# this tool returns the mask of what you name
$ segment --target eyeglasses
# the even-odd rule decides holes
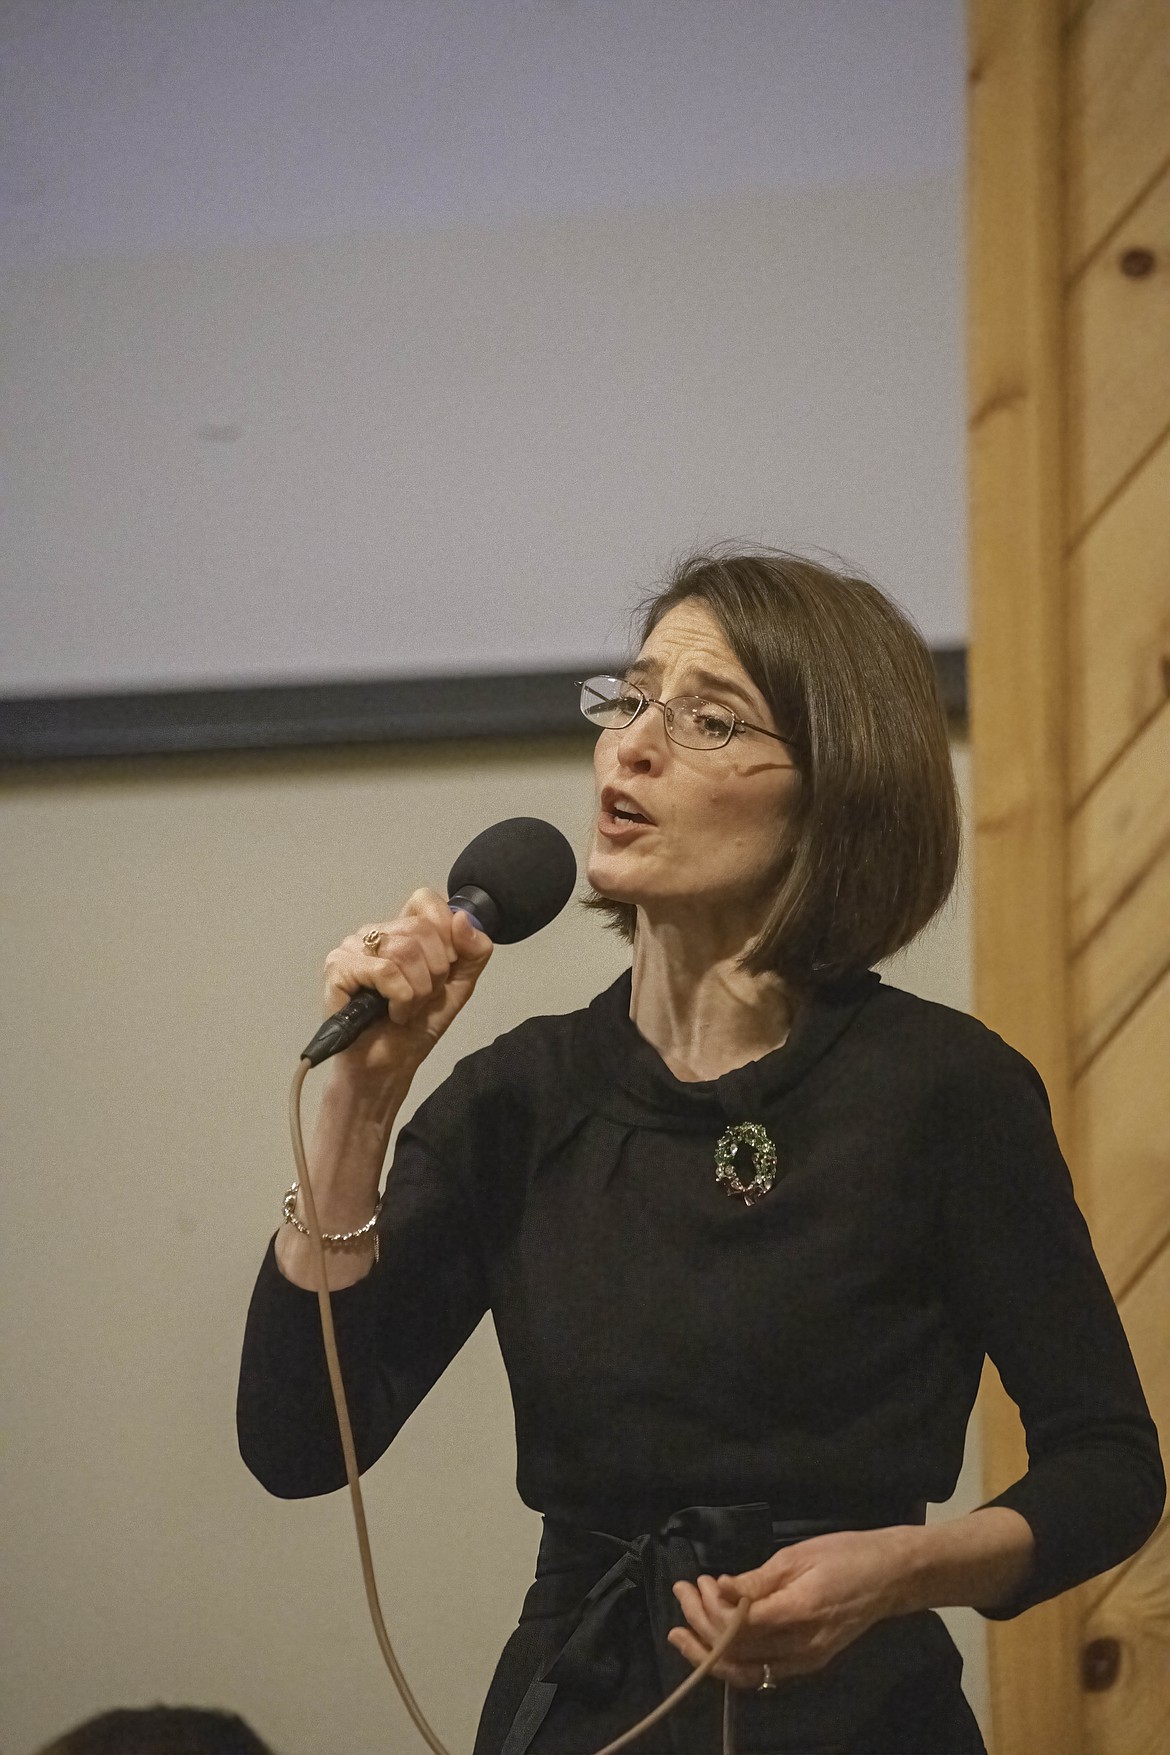
[[[621,729],[629,726],[647,706],[656,705],[662,709],[666,734],[675,743],[691,749],[716,749],[727,745],[732,737],[752,730],[791,746],[793,741],[762,727],[745,721],[727,707],[698,696],[680,696],[667,701],[654,700],[630,680],[610,675],[596,675],[580,683],[580,707],[584,717],[601,729]]]

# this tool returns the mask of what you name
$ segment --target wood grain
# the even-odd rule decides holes
[[[1080,1175],[1077,1186],[1099,1258],[1115,1297],[1124,1294],[1153,1250],[1170,1240],[1170,968],[1076,1085],[1074,1097]]]
[[[1083,16],[1092,4],[1094,0],[1063,0],[1063,29],[1066,35],[1076,28]]]
[[[1067,1107],[1064,909],[1064,718],[1061,469],[1061,380],[1057,16],[1056,6],[981,0],[972,10],[971,152],[979,171],[971,202],[970,477],[972,541],[972,636],[968,670],[973,728],[976,980],[978,1013],[1039,1066],[1051,1092],[1058,1133]],[[1003,249],[1005,235],[1019,247]]]
[[[1119,1307],[1165,1458],[1170,1455],[1170,1350],[1166,1345],[1166,1312],[1170,1307],[1170,1248],[1162,1247],[1146,1265],[1143,1273],[1122,1299]],[[1098,1608],[1135,1569],[1146,1567],[1151,1548],[1159,1544],[1163,1566],[1168,1556],[1165,1544],[1170,1525],[1165,1517],[1151,1543],[1126,1561],[1082,1586],[1074,1594],[1087,1631]],[[1170,1640],[1160,1654],[1152,1654],[1148,1666],[1160,1689],[1165,1685],[1160,1680],[1170,1668]],[[1112,1745],[1096,1744],[1111,1755],[1129,1755],[1130,1746],[1123,1738]],[[1164,1572],[1151,1575],[1160,1578],[1164,1606],[1170,1605],[1170,1590]]]
[[[1167,925],[1170,920],[1170,855],[1163,855],[1144,873],[1122,907],[1115,910],[1071,962],[1071,1014],[1073,1030],[1073,1059],[1076,1070],[1081,1073],[1154,987],[1170,964]]]
[[[972,579],[971,716],[974,764],[976,1011],[1042,1068],[1063,1142],[1157,1418],[1170,1426],[1170,1172],[1170,1082],[1164,1073],[1170,1012],[1170,707],[1164,667],[1170,630],[1170,167],[1169,0],[971,0],[970,434]],[[1108,1576],[1041,1606],[1016,1623],[989,1625],[997,1755],[1144,1755],[1167,1741],[1153,1702],[1168,1662],[1167,1630],[1142,1610],[1150,1563],[1145,1552]],[[990,1497],[1025,1467],[1018,1416],[988,1368],[982,1388],[986,1487]],[[1126,1631],[1126,1688],[1087,1695],[1078,1683],[1084,1617],[1106,1609]]]
[[[1170,441],[1166,439],[1070,555],[1068,578],[1069,657],[1069,802],[1075,805],[1103,771],[1170,696]]]
[[[1085,1755],[1163,1755],[1170,1746],[1170,1687],[1167,1683],[1166,1653],[1170,1650],[1170,1524],[1164,1522],[1150,1543],[1124,1571],[1106,1596],[1090,1613],[1084,1626],[1083,1645],[1100,1640],[1116,1641],[1120,1649],[1120,1667],[1113,1686],[1085,1694]]]
[[[1072,815],[1069,825],[1069,936],[1074,955],[1137,887],[1144,873],[1170,848],[1170,703],[1166,702]],[[1169,926],[1159,936],[1170,953]]]
[[[1039,1066],[1049,1088],[1057,1133],[1067,1136],[1069,1103],[1064,871],[1063,400],[1060,73],[1063,0],[971,0],[970,23],[969,371],[972,630],[969,664],[975,791],[974,820],[976,1011]],[[1070,1755],[1080,1744],[1080,1703],[1069,1658],[1076,1632],[1067,1597],[1040,1606],[1020,1623],[988,1624],[996,1755]],[[1000,1391],[988,1387],[982,1397],[986,1485],[1019,1474],[1020,1420]]]
[[[1109,247],[1090,264],[1068,299],[1069,435],[1069,537],[1074,541],[1170,427],[1170,173],[1168,169],[1110,242]],[[1151,271],[1135,277],[1121,266],[1139,250],[1152,255]]]
[[[1080,16],[1068,39],[1066,114],[1067,168],[1067,263],[1074,272],[1105,236],[1170,153],[1170,0],[1098,0]]]

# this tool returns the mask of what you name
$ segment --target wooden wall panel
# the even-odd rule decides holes
[[[972,721],[975,780],[976,1003],[979,1014],[1038,1063],[1054,1096],[1054,1118],[1165,1447],[1170,1449],[1170,0],[972,0],[971,227]],[[996,1755],[1160,1755],[1170,1746],[1170,1537],[1160,1537],[1108,1575],[990,1632]],[[1021,1468],[1018,1426],[984,1373],[985,1486],[991,1494]]]
[[[1085,1755],[1163,1755],[1170,1746],[1170,1520],[1165,1516],[1144,1548],[1104,1579],[1092,1581],[1094,1600],[1086,1601],[1082,1591],[1081,1666]],[[1159,1436],[1164,1457],[1170,1457],[1170,1350],[1166,1343],[1170,1293],[1170,1248],[1163,1246],[1151,1259],[1119,1306]]]
[[[1053,300],[1036,292],[1060,285],[1058,109],[1059,16],[1005,0],[983,0],[972,12],[970,148],[996,198],[971,209],[968,247],[976,310],[969,337],[969,474],[972,521],[981,535],[972,552],[971,641],[968,672],[972,722],[979,728],[975,774],[975,942],[980,1014],[1039,1067],[1049,1089],[1058,1134],[1067,1112],[1063,823],[1064,678],[1059,663],[1035,664],[1036,652],[1058,652],[1063,646],[1061,447],[1061,332]],[[1002,492],[1005,479],[1021,485],[1017,495]]]
[[[1170,1524],[1163,1524],[1156,1536],[1124,1571],[1100,1604],[1086,1618],[1082,1646],[1088,1673],[1101,1680],[1116,1672],[1111,1685],[1085,1691],[1085,1755],[1165,1755],[1170,1746],[1170,1542]]]
[[[1078,267],[1155,177],[1170,156],[1170,142],[1167,138],[1170,84],[1170,0],[1093,0],[1093,5],[1078,11],[1068,40],[1067,117],[1067,258],[1071,269]]]
[[[1170,441],[1168,437],[1093,526],[1070,558],[1068,585],[1069,669],[1069,794],[1073,805],[1170,696]]]
[[[1120,1302],[1119,1307],[1156,1426],[1164,1456],[1170,1455],[1170,1349],[1166,1344],[1166,1318],[1170,1305],[1170,1250],[1162,1248],[1150,1259],[1144,1272]],[[1157,1581],[1164,1613],[1170,1614],[1170,1542],[1170,1519],[1164,1519],[1151,1543],[1117,1568],[1089,1582],[1076,1593],[1085,1621],[1085,1638],[1091,1637],[1092,1618],[1103,1603],[1139,1568],[1142,1572],[1144,1593]],[[1157,1661],[1148,1667],[1144,1682],[1147,1691],[1159,1692],[1156,1683],[1163,1674],[1170,1680],[1170,1642]],[[1113,1745],[1109,1755],[1130,1755],[1129,1745],[1124,1740]],[[1160,1556],[1152,1570],[1148,1564],[1153,1550]]]
[[[1154,1252],[1170,1242],[1170,972],[1169,968],[1126,1026],[1095,1059],[1075,1088],[1075,1127],[1081,1171],[1080,1194],[1098,1254],[1115,1298],[1123,1295]]]
[[[1068,305],[1069,363],[1069,515],[1071,532],[1080,532],[1170,428],[1170,167],[1113,236],[1108,249],[1091,263],[1074,289]],[[1124,271],[1146,258],[1150,258],[1149,270],[1139,275]]]
[[[1163,975],[1170,959],[1167,936],[1170,919],[1170,856],[1164,855],[1148,868],[1126,900],[1125,906],[1114,911],[1070,963],[1073,1068],[1080,1073],[1123,1025]]]
[[[1068,890],[1070,942],[1075,953],[1133,891],[1159,857],[1170,851],[1170,702],[1166,702],[1090,793],[1070,821],[1069,836],[1070,881]]]
[[[1059,139],[1061,10],[1052,3],[1020,5],[1018,0],[979,0],[971,6],[969,152],[979,171],[970,211],[969,454],[972,531],[972,615],[969,680],[975,753],[974,924],[977,1013],[1037,1064],[1047,1082],[1058,1136],[1067,1137],[1069,1097],[1063,834],[1065,816],[1062,532],[1063,528],[1060,165]],[[996,1750],[1002,1755],[1070,1755],[1080,1739],[1080,1702],[1069,1686],[1068,1650],[1077,1628],[1074,1604],[1065,1596],[1031,1610],[1026,1631],[1006,1622],[988,1624]],[[1019,1418],[992,1372],[987,1372],[981,1402],[988,1493],[1018,1473],[1022,1446]]]

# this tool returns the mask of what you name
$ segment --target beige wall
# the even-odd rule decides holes
[[[473,832],[504,815],[545,815],[581,845],[592,803],[588,752],[574,744],[61,771],[4,781],[0,791],[3,910],[3,1356],[6,1362],[0,1752],[23,1755],[69,1724],[106,1707],[163,1700],[232,1706],[284,1755],[354,1755],[415,1746],[368,1629],[346,1497],[290,1505],[268,1498],[246,1473],[234,1448],[233,1401],[241,1325],[256,1267],[291,1175],[284,1102],[297,1053],[316,1024],[319,961],[340,935],[424,883],[442,887],[450,861]],[[491,1330],[482,1327],[367,1484],[386,1617],[408,1672],[442,1736],[459,1752],[469,1749],[479,1700],[529,1577],[539,1520],[516,1501],[510,1407]],[[546,932],[497,954],[469,1009],[423,1071],[420,1096],[464,1053],[536,1011],[569,1009],[592,995],[624,966],[624,947],[573,907]],[[963,886],[947,914],[889,973],[895,982],[959,1007],[969,1006],[968,901]],[[981,1622],[964,1610],[949,1617],[967,1654],[968,1692],[985,1714]],[[950,1512],[979,1502],[972,1453]]]

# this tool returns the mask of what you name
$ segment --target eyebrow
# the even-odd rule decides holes
[[[720,693],[731,692],[753,713],[759,713],[758,705],[742,687],[731,679],[698,667],[692,667],[685,674],[701,685]],[[656,677],[662,674],[662,664],[656,659],[633,660],[625,669],[625,675],[632,680],[638,676]]]

